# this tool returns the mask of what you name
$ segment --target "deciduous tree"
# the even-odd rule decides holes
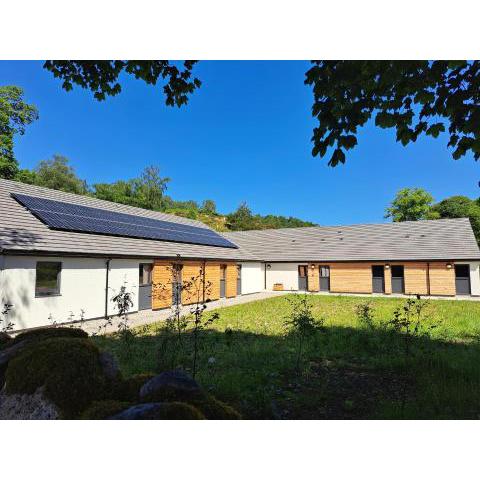
[[[480,61],[314,61],[313,66],[306,74],[305,83],[313,88],[314,102],[312,109],[313,116],[318,120],[318,126],[314,129],[312,155],[324,157],[332,147],[333,151],[328,165],[335,166],[346,161],[345,152],[357,145],[358,130],[371,119],[375,118],[375,125],[382,128],[395,128],[397,141],[405,145],[415,141],[422,135],[437,137],[448,128],[449,136],[448,146],[453,148],[453,158],[458,159],[468,152],[472,152],[475,159],[480,158]]]
[[[395,198],[386,210],[385,218],[392,218],[393,222],[411,221],[435,218],[439,216],[432,213],[432,208],[433,198],[426,190],[419,188],[405,188],[398,191]]]
[[[14,134],[23,135],[26,126],[38,118],[38,112],[35,106],[28,104],[23,101],[23,90],[17,86],[2,86],[0,89],[0,178],[14,179],[19,170],[18,163],[14,154]]]

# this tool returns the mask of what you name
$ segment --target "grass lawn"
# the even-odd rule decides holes
[[[197,379],[210,392],[238,409],[245,418],[266,419],[276,418],[293,419],[354,418],[480,418],[480,302],[439,300],[432,300],[428,308],[430,321],[437,326],[429,337],[415,338],[408,360],[404,353],[404,336],[383,325],[392,318],[394,309],[404,304],[405,299],[326,296],[309,296],[315,317],[325,319],[324,328],[315,333],[306,343],[301,372],[295,369],[297,338],[285,334],[284,322],[291,309],[286,295],[216,310],[220,316],[202,335]],[[173,352],[170,336],[166,334],[163,322],[136,330],[128,342],[116,335],[96,338],[100,346],[111,351],[117,358],[125,375],[148,372],[157,372],[177,366],[187,369],[191,367],[191,335],[187,333],[182,338],[186,353]],[[360,326],[355,314],[355,305],[368,300],[375,309],[375,328],[368,328]]]

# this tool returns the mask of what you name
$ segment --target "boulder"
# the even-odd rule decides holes
[[[197,409],[191,405],[180,402],[155,402],[153,403],[146,403],[133,406],[108,418],[112,420],[198,420],[205,419],[204,415]]]
[[[2,391],[0,394],[0,420],[45,420],[58,419],[60,415],[58,408],[50,401],[45,396],[43,386],[31,394],[18,394],[8,395]]]
[[[115,358],[111,353],[105,351],[101,351],[99,355],[99,361],[104,375],[107,380],[117,380],[121,377],[121,373],[119,367]]]
[[[9,395],[33,395],[39,387],[44,387],[45,397],[59,408],[63,418],[74,418],[86,408],[92,401],[101,399],[105,394],[107,382],[99,360],[100,354],[99,349],[87,338],[50,338],[36,343],[9,361],[5,376],[5,392]]]
[[[170,401],[174,400],[187,401],[193,398],[203,397],[204,395],[202,390],[198,383],[186,373],[180,370],[167,371],[153,377],[142,386],[139,393],[140,400],[146,402]]]

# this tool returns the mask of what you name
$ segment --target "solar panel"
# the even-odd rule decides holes
[[[123,213],[36,197],[12,193],[11,196],[50,228],[55,229],[87,233],[102,234],[126,237],[150,239],[231,248],[238,248],[236,245],[215,232],[209,229]]]

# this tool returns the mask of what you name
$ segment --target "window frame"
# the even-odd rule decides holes
[[[139,263],[139,286],[148,286],[152,285],[153,281],[153,264],[149,262],[141,262],[143,263]],[[143,283],[144,275],[144,269],[146,265],[148,265],[150,269],[149,275],[150,279],[150,283]],[[141,274],[140,276],[140,272],[141,270]]]
[[[36,262],[35,275],[35,298],[41,298],[61,296],[62,276],[63,266],[63,262],[59,261],[45,261],[41,260]],[[37,283],[38,279],[39,268],[40,264],[59,264],[59,269],[57,275],[56,287],[55,291],[47,292],[41,292],[37,289],[39,288]]]

